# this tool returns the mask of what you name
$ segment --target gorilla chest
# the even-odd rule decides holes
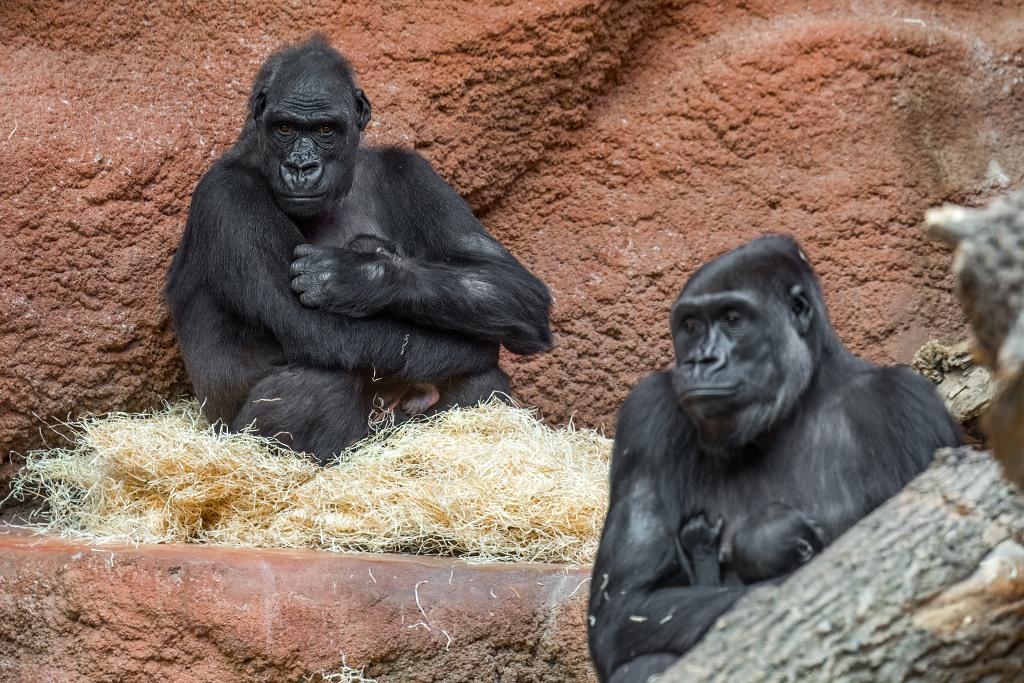
[[[772,451],[760,454],[755,462],[724,464],[708,481],[714,483],[701,488],[694,501],[694,509],[690,514],[701,512],[722,518],[726,523],[726,533],[731,525],[751,516],[755,516],[769,505],[780,503],[795,507],[831,526],[830,522],[843,523],[844,520],[831,520],[834,510],[843,511],[844,505],[832,506],[847,494],[848,485],[844,483],[841,468],[831,467],[829,461],[808,457],[796,457],[797,453]]]
[[[318,246],[345,248],[358,236],[370,236],[387,240],[394,239],[385,229],[381,222],[365,212],[357,210],[348,209],[323,220],[304,231],[305,235],[309,242]]]

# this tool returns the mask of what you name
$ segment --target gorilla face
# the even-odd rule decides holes
[[[805,338],[807,327],[801,319],[810,311],[801,288],[796,287],[781,301],[753,286],[746,290],[689,294],[684,291],[673,307],[671,321],[677,364],[672,373],[672,384],[680,404],[697,425],[702,443],[727,448],[739,447],[753,440],[791,410],[808,386],[813,370],[813,358]]]
[[[350,75],[327,56],[314,54],[298,60],[281,64],[264,91],[254,98],[253,115],[258,127],[263,160],[263,171],[278,204],[293,219],[307,219],[325,216],[347,194],[352,184],[360,132],[369,121],[371,108],[363,91],[355,87]]]

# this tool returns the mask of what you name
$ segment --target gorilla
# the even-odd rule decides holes
[[[610,473],[610,502],[594,567],[588,618],[590,651],[601,683],[643,681],[661,672],[699,641],[716,619],[747,591],[750,582],[774,579],[793,570],[891,496],[929,464],[936,449],[960,444],[960,432],[929,381],[905,367],[879,367],[853,356],[837,338],[830,323],[817,277],[797,243],[786,236],[765,236],[710,261],[691,276],[671,310],[671,325],[676,361],[673,368],[645,378],[630,393],[619,412]]]
[[[688,521],[681,529],[679,551],[681,563],[693,585],[720,585],[722,567],[728,567],[742,583],[749,584],[785,576],[809,561],[829,543],[823,529],[799,510],[781,501],[775,501],[753,514],[748,514],[737,521],[728,545],[719,545],[723,521],[720,517],[712,527],[702,513]]]
[[[458,194],[415,152],[399,148],[360,146],[360,134],[372,116],[369,99],[356,85],[350,64],[318,35],[307,42],[273,54],[259,70],[249,97],[249,114],[237,143],[204,174],[194,191],[183,236],[168,272],[166,295],[185,366],[206,416],[239,431],[247,427],[325,462],[367,433],[371,411],[382,408],[408,414],[430,413],[509,392],[509,380],[498,364],[500,345],[517,354],[536,354],[552,347],[549,290],[484,229]]]
[[[777,501],[770,504],[755,517],[749,516],[738,524],[730,547],[722,549],[722,560],[745,585],[786,575],[808,562],[828,544],[829,540],[824,531],[817,522],[805,516],[799,509]]]

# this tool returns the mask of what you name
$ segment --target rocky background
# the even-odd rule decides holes
[[[367,144],[398,143],[418,148],[469,201],[484,224],[552,288],[557,348],[540,358],[505,358],[519,400],[540,407],[547,420],[613,429],[616,407],[637,379],[672,362],[666,313],[688,274],[706,260],[764,231],[790,232],[799,237],[820,273],[838,333],[853,350],[873,360],[907,362],[926,339],[963,339],[967,327],[951,293],[949,249],[922,236],[924,208],[946,201],[974,204],[1024,183],[1024,3],[1019,0],[892,1],[740,0],[705,2],[558,0],[466,2],[431,0],[354,3],[153,2],[132,4],[5,0],[0,5],[0,328],[0,453],[43,446],[47,423],[89,411],[140,410],[189,392],[161,296],[164,274],[184,225],[190,193],[203,171],[232,145],[243,122],[247,90],[260,62],[275,49],[319,29],[350,58],[375,109]]]

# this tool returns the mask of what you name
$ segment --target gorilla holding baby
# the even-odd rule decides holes
[[[937,448],[960,444],[960,433],[929,381],[905,367],[880,368],[851,355],[834,334],[815,273],[794,240],[779,235],[756,239],[706,264],[689,279],[671,311],[676,367],[646,378],[630,393],[619,414],[610,474],[610,503],[594,568],[589,607],[589,646],[601,683],[641,682],[661,672],[700,640],[715,620],[746,592],[748,583],[776,579],[793,571],[925,469]]]
[[[482,227],[460,196],[415,152],[392,147],[366,148],[359,145],[360,133],[370,120],[371,106],[345,59],[319,37],[271,56],[259,71],[249,96],[249,115],[236,145],[208,170],[194,192],[183,237],[168,273],[166,293],[176,334],[189,375],[209,420],[221,420],[236,431],[253,424],[258,432],[325,461],[367,433],[369,415],[375,407],[415,413],[435,412],[455,405],[471,405],[495,392],[509,392],[508,378],[497,365],[500,345],[517,354],[535,354],[551,347],[549,290]]]

